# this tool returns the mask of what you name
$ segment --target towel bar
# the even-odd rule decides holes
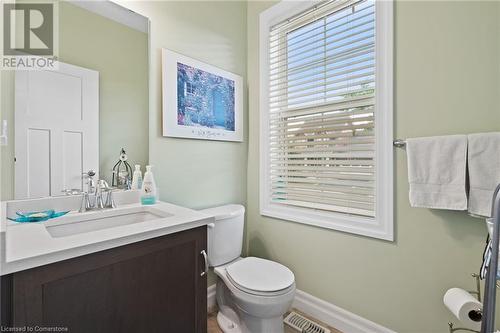
[[[403,139],[395,139],[393,142],[394,147],[399,148],[403,148],[403,150],[406,146],[406,141]]]

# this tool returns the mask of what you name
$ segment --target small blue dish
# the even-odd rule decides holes
[[[68,213],[70,211],[58,212],[57,213],[53,210],[46,210],[48,211],[34,212],[25,213],[21,212],[16,212],[17,217],[15,218],[7,218],[10,220],[16,222],[26,223],[27,222],[41,222],[46,221],[50,219],[59,217],[64,215]]]

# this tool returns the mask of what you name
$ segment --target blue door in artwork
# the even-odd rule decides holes
[[[217,89],[216,88],[213,92],[213,112],[215,120],[215,126],[225,128],[226,123],[225,125],[226,111],[224,107],[223,94]]]

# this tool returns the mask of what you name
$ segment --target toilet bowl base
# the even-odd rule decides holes
[[[217,322],[219,326],[224,333],[242,333],[242,332],[237,315],[233,310],[228,307],[224,306],[224,308],[219,311],[217,315]]]

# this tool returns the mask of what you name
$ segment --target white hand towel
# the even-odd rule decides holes
[[[453,135],[451,136],[446,136],[419,138],[407,139],[408,174],[410,186],[409,198],[412,207],[433,208],[438,209],[461,210],[467,210],[466,177],[467,135]]]
[[[470,213],[490,217],[491,215],[492,198],[495,188],[500,182],[500,132],[494,132],[492,133],[484,133],[472,134],[468,136],[468,163],[470,190],[469,195],[469,205],[468,209]]]

